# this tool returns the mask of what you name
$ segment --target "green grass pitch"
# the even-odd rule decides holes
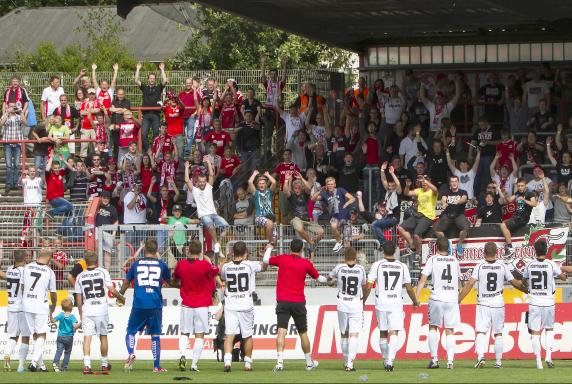
[[[396,361],[394,372],[385,372],[380,361],[373,360],[355,361],[356,372],[344,372],[341,360],[322,360],[315,371],[308,372],[304,370],[304,360],[285,361],[285,371],[278,373],[271,372],[275,362],[268,360],[254,361],[254,372],[243,372],[243,363],[234,363],[232,373],[224,373],[222,363],[204,360],[199,363],[200,372],[179,372],[176,361],[164,361],[163,366],[169,371],[165,373],[152,373],[152,361],[136,361],[132,372],[123,372],[123,362],[114,361],[112,370],[109,375],[83,376],[81,362],[72,362],[69,371],[61,373],[0,372],[0,383],[75,383],[79,382],[92,383],[173,383],[181,382],[202,383],[267,383],[271,382],[304,383],[360,383],[364,382],[403,383],[430,383],[434,382],[463,383],[568,383],[572,375],[572,361],[555,361],[556,367],[552,369],[537,370],[534,360],[505,361],[502,369],[493,369],[494,361],[489,360],[484,368],[477,370],[473,368],[474,361],[462,360],[455,362],[455,370],[448,370],[443,367],[436,370],[424,369],[428,359],[424,357],[418,360]],[[183,376],[191,380],[175,381],[174,378]],[[99,361],[95,359],[91,362],[94,368],[98,367]],[[47,364],[50,370],[52,364]]]

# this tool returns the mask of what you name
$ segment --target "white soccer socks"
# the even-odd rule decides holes
[[[382,359],[386,362],[389,356],[388,355],[388,342],[387,338],[380,338],[380,350]]]
[[[486,334],[484,333],[478,332],[476,338],[475,347],[477,355],[477,360],[480,360],[484,358],[486,346]]]
[[[554,343],[554,332],[551,330],[546,330],[545,333],[545,340],[546,356],[545,360],[548,361],[552,361],[552,354]]]
[[[502,362],[502,357],[504,349],[503,339],[503,335],[498,335],[500,336],[495,337],[494,348],[495,353],[496,363],[500,365]]]
[[[456,344],[456,336],[453,334],[449,334],[451,335],[446,335],[446,341],[447,357],[448,363],[452,363],[454,361]]]
[[[435,362],[439,361],[438,360],[438,350],[439,336],[439,332],[436,330],[431,330],[430,328],[428,338],[428,344],[432,360]]]
[[[347,365],[351,368],[353,368],[353,361],[355,360],[357,353],[358,343],[358,339],[356,336],[352,336],[349,338],[348,347],[348,352]]]
[[[201,356],[203,348],[204,342],[204,340],[195,338],[195,341],[193,350],[192,367],[196,367]]]
[[[395,359],[398,347],[398,335],[390,335],[389,338],[388,349],[388,353],[387,364],[392,366]]]
[[[45,341],[44,337],[39,337],[35,340],[33,352],[32,361],[36,366],[41,366],[42,355],[44,351]]]
[[[181,335],[179,338],[179,346],[180,356],[186,356],[186,352],[188,348],[189,342],[189,336],[187,335]]]
[[[349,344],[348,338],[342,337],[340,341],[342,351],[344,359],[344,363],[347,363],[348,359],[348,342]]]
[[[19,368],[24,368],[25,363],[29,349],[29,344],[25,344],[23,342],[20,346],[19,351]]]

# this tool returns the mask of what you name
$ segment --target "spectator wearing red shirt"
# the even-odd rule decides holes
[[[211,145],[216,145],[217,149],[216,153],[220,156],[224,156],[224,148],[232,142],[230,134],[222,130],[222,122],[218,119],[213,120],[214,130],[207,133],[203,140],[207,143],[211,143]]]
[[[186,107],[183,113],[183,116],[186,138],[185,156],[189,154],[194,143],[195,131],[195,125],[202,95],[200,83],[199,79],[196,77],[185,79],[185,88],[179,93],[178,98],[184,105]]]
[[[121,166],[123,158],[129,151],[129,144],[134,141],[137,141],[139,137],[139,132],[140,126],[139,122],[133,119],[133,116],[131,111],[128,110],[123,113],[123,117],[124,121],[115,125],[115,129],[119,130],[119,137],[118,144],[119,148],[118,163]]]
[[[153,157],[154,161],[160,161],[164,156],[165,152],[172,152],[175,150],[175,146],[173,138],[167,133],[167,124],[164,122],[162,122],[159,129],[159,135],[154,138],[152,146],[150,155]]]
[[[284,344],[290,318],[293,318],[296,327],[299,335],[306,362],[306,370],[313,370],[318,364],[311,358],[311,347],[307,332],[307,314],[304,290],[306,275],[322,283],[326,283],[326,278],[320,275],[311,262],[303,257],[303,240],[294,237],[290,244],[291,253],[271,257],[272,246],[268,245],[264,256],[263,263],[272,266],[278,267],[278,273],[276,289],[276,298],[277,302],[276,309],[278,331],[277,336],[277,363],[274,371],[283,371],[283,356]]]
[[[95,132],[88,118],[88,114],[90,113],[93,115],[98,113],[102,110],[102,106],[96,96],[96,91],[94,88],[90,88],[87,90],[88,94],[88,99],[83,101],[80,110],[80,115],[82,116],[81,129],[81,139],[84,140],[91,139],[95,139]],[[80,157],[85,158],[87,157],[87,153],[90,142],[81,142]]]
[[[382,190],[380,169],[379,165],[380,161],[381,144],[376,135],[376,129],[375,125],[370,123],[368,126],[368,136],[362,145],[362,152],[364,153],[366,160],[366,164],[363,169],[364,197],[364,201],[366,205],[366,209],[371,210],[372,204],[381,200]]]
[[[66,252],[62,250],[63,248],[63,243],[62,238],[58,236],[54,239],[53,244],[53,249],[55,250],[52,254],[51,264],[54,266],[52,268],[56,277],[56,285],[58,289],[62,289],[65,281],[64,276],[64,271],[66,271],[67,265],[69,260]]]
[[[503,128],[500,132],[501,138],[501,142],[497,145],[496,149],[498,156],[499,154],[498,165],[501,167],[507,165],[509,168],[509,170],[512,170],[512,164],[510,158],[512,153],[515,159],[518,158],[518,150],[517,152],[518,143],[510,138],[509,131]]]
[[[232,153],[230,146],[226,146],[224,150],[224,155],[221,160],[221,171],[224,177],[225,178],[229,178],[233,176],[236,172],[241,163],[239,157]]]
[[[161,187],[167,185],[169,192],[175,192],[176,187],[175,185],[176,171],[178,167],[178,161],[173,159],[176,155],[176,150],[174,155],[170,152],[166,152],[164,158],[156,163],[156,170],[160,173],[159,186]]]
[[[202,244],[197,240],[192,240],[187,248],[188,255],[186,259],[181,260],[177,263],[170,286],[179,286],[182,301],[179,330],[180,334],[179,345],[180,352],[179,369],[186,370],[186,358],[185,354],[189,343],[189,336],[192,332],[195,336],[191,370],[198,370],[197,365],[203,349],[205,333],[209,332],[209,308],[213,303],[212,298],[215,285],[215,278],[219,272],[219,268],[211,263],[207,256],[201,256]]]
[[[167,100],[164,104],[163,110],[167,127],[167,134],[173,138],[177,150],[178,160],[180,161],[183,159],[186,142],[183,114],[185,110],[185,105],[171,92],[167,92]]]
[[[283,162],[278,165],[275,169],[274,172],[276,176],[274,177],[279,179],[279,184],[280,188],[279,193],[279,208],[281,213],[282,219],[282,224],[289,224],[289,208],[288,197],[283,193],[283,189],[286,179],[286,177],[289,173],[300,172],[298,165],[292,162],[292,151],[289,149],[285,149],[283,152]]]
[[[226,92],[223,97],[222,102],[219,102],[219,107],[218,105],[220,119],[222,124],[222,129],[232,129],[236,126],[239,121],[239,117],[238,113],[233,96],[232,92]]]
[[[51,216],[62,215],[69,213],[73,210],[73,205],[64,198],[64,182],[65,170],[61,168],[61,164],[60,161],[53,161],[55,157],[51,156],[46,167],[46,200],[52,208],[47,214]],[[68,163],[64,162],[65,165],[69,167]]]

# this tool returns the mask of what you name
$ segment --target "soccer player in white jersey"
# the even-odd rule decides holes
[[[366,300],[375,282],[376,286],[375,290],[376,300],[375,306],[378,325],[380,332],[380,348],[386,371],[393,371],[393,366],[398,347],[398,333],[404,329],[404,318],[402,288],[405,287],[407,294],[411,298],[414,308],[418,308],[419,304],[412,286],[410,274],[408,267],[403,263],[395,259],[396,245],[392,240],[384,243],[382,247],[384,255],[383,259],[376,262],[372,265],[368,278],[368,282],[365,294]]]
[[[25,266],[22,275],[20,282],[23,295],[22,299],[23,309],[30,332],[34,338],[34,345],[32,359],[28,367],[30,371],[34,372],[38,370],[43,371],[47,371],[43,362],[42,355],[44,350],[46,335],[49,330],[49,321],[54,310],[57,300],[55,275],[51,268],[48,266],[53,252],[44,249],[40,251],[35,261]]]
[[[523,273],[523,277],[527,282],[530,298],[528,316],[528,327],[530,331],[532,340],[532,348],[536,358],[536,364],[538,369],[543,369],[541,354],[540,334],[543,328],[545,331],[545,340],[546,352],[545,361],[548,368],[553,368],[552,355],[552,349],[554,345],[554,339],[555,303],[554,294],[556,287],[555,278],[559,278],[564,281],[566,280],[566,274],[562,272],[561,268],[551,260],[546,259],[547,251],[548,247],[546,241],[537,241],[534,245],[536,255],[536,259],[528,264],[525,268]]]
[[[455,329],[460,323],[460,313],[458,301],[460,281],[460,266],[456,257],[449,255],[449,243],[447,238],[440,236],[437,240],[437,254],[428,259],[421,273],[417,288],[416,297],[418,299],[429,277],[433,280],[428,307],[428,313],[429,329],[428,342],[432,360],[428,365],[428,369],[434,369],[439,368],[438,352],[439,334],[438,328],[445,328],[447,359],[447,369],[453,369],[456,341],[454,333]]]
[[[6,280],[6,288],[8,296],[7,315],[7,325],[6,332],[9,338],[5,351],[4,362],[4,371],[8,372],[11,371],[11,356],[14,352],[19,337],[21,337],[21,343],[19,351],[19,361],[18,372],[24,372],[24,363],[28,352],[29,346],[30,333],[22,307],[22,290],[20,284],[22,274],[26,261],[26,254],[24,250],[19,249],[14,251],[13,259],[14,264],[8,268],[5,272],[0,271],[0,278]]]
[[[489,242],[484,245],[484,260],[474,268],[471,278],[464,286],[459,296],[459,304],[463,300],[477,282],[477,302],[475,327],[477,332],[475,345],[477,356],[477,362],[474,368],[482,368],[485,364],[485,351],[488,345],[487,333],[491,328],[494,336],[494,348],[496,360],[495,368],[502,368],[503,340],[503,333],[505,317],[505,306],[503,296],[503,290],[505,282],[509,282],[516,288],[526,293],[526,289],[520,280],[516,280],[504,262],[497,260],[497,247],[495,243]]]
[[[24,203],[24,207],[39,207],[43,200],[43,188],[44,182],[41,177],[36,175],[36,171],[34,166],[30,166],[27,171],[25,170],[23,171],[21,181]]]
[[[252,338],[254,327],[254,306],[252,295],[256,288],[255,279],[255,274],[262,271],[266,270],[267,265],[262,263],[248,260],[248,251],[246,245],[243,241],[238,241],[233,246],[233,257],[232,261],[223,265],[220,272],[221,278],[226,281],[226,287],[224,293],[225,301],[224,306],[225,328],[224,357],[224,372],[230,372],[232,359],[232,351],[234,343],[234,335],[241,334],[244,345],[245,363],[244,371],[252,371],[252,355],[253,343]]]
[[[91,251],[85,253],[84,259],[86,260],[87,269],[81,272],[76,278],[75,289],[76,303],[80,314],[82,330],[84,335],[83,346],[84,374],[92,374],[90,353],[92,336],[98,335],[100,340],[101,362],[101,369],[102,373],[107,374],[111,368],[111,364],[108,361],[108,341],[107,337],[108,331],[108,291],[121,303],[125,302],[124,297],[114,288],[108,271],[103,268],[99,268],[97,254]]]
[[[338,289],[337,300],[337,306],[338,318],[341,336],[341,345],[344,358],[345,371],[356,371],[353,364],[357,354],[359,334],[363,328],[363,319],[364,289],[366,285],[366,273],[364,267],[356,263],[357,257],[357,253],[354,248],[348,247],[344,250],[345,256],[345,263],[339,264],[330,272],[328,279],[331,285],[336,284]]]

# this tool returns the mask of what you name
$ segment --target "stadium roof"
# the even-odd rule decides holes
[[[362,51],[369,46],[397,44],[401,45],[441,43],[452,44],[520,41],[525,42],[572,38],[572,0],[505,0],[501,1],[485,0],[281,0],[198,0],[199,3],[246,17],[298,34],[358,52]]]
[[[196,12],[190,3],[182,3],[141,5],[134,8],[125,20],[115,15],[115,6],[103,7],[109,8],[116,22],[124,26],[125,31],[121,33],[120,39],[132,52],[138,60],[149,61],[160,61],[173,56],[184,47],[191,34]],[[87,40],[84,32],[76,32],[81,25],[81,20],[79,16],[87,16],[90,7],[85,6],[71,7],[18,8],[0,18],[0,35],[2,39],[0,54],[0,63],[8,64],[15,48],[19,49],[26,53],[32,53],[41,42],[52,41],[60,50],[74,43]]]

